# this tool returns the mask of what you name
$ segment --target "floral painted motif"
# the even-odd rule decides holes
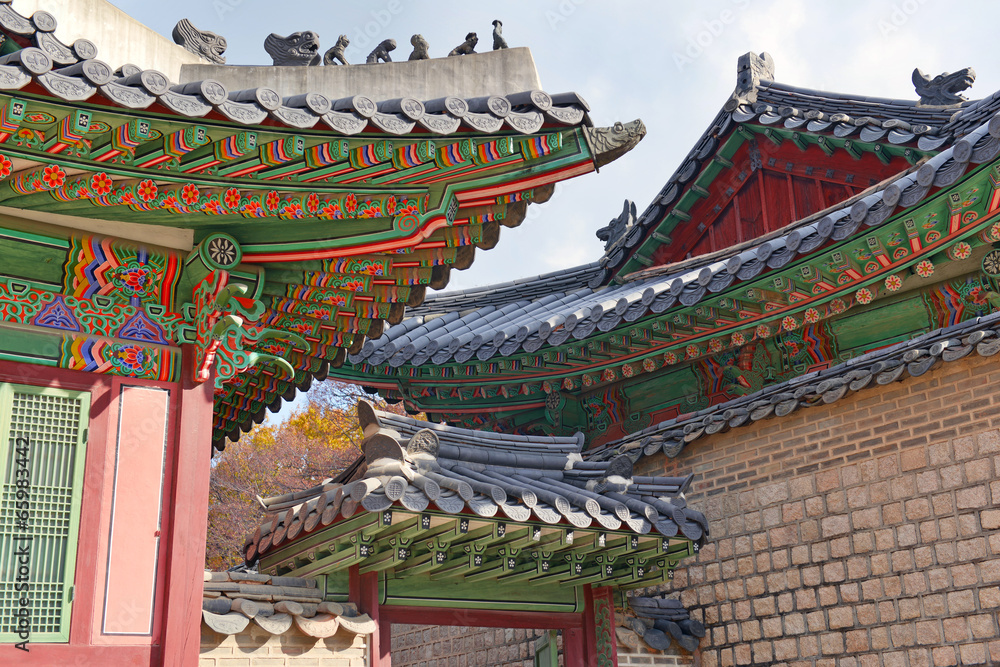
[[[700,353],[700,350],[698,346],[691,344],[693,345],[688,345],[685,349],[686,358],[691,359],[698,357]]]
[[[94,195],[99,197],[108,195],[110,193],[113,186],[113,182],[109,176],[103,171],[92,176],[90,180],[90,188]]]
[[[711,352],[718,352],[723,348],[723,344],[721,340],[717,338],[714,338],[709,341],[708,347]]]
[[[804,318],[807,323],[813,324],[817,323],[820,319],[820,315],[819,311],[815,308],[810,308],[805,311]]]
[[[736,332],[732,334],[731,341],[734,346],[741,346],[745,344],[746,340],[744,333],[740,332]]]
[[[798,323],[794,317],[790,316],[785,316],[781,322],[782,329],[786,331],[791,331],[798,327]]]
[[[6,178],[11,175],[12,169],[12,162],[7,156],[0,154],[0,179]]]
[[[952,259],[957,260],[964,260],[971,256],[972,250],[971,245],[966,242],[957,242],[950,250],[949,254]]]
[[[111,276],[111,282],[129,297],[137,297],[141,298],[150,295],[155,289],[158,276],[154,267],[131,260],[126,264],[115,268]]]
[[[112,345],[111,361],[114,366],[123,372],[124,375],[136,377],[145,374],[152,363],[152,359],[145,348],[134,345]]]
[[[643,360],[642,365],[644,371],[650,372],[656,369],[656,362],[654,358],[650,357]]]
[[[584,374],[582,377],[582,381],[583,385],[588,387],[592,385],[594,381],[592,377],[588,374]]]
[[[306,198],[305,205],[306,210],[308,211],[310,215],[315,215],[319,209],[319,205],[320,201],[318,195],[312,193]]]
[[[860,288],[855,294],[856,299],[860,304],[865,305],[871,303],[874,297],[871,291],[867,288]]]
[[[664,354],[664,360],[665,364],[669,365],[673,365],[677,363],[678,359],[674,352],[668,352]]]
[[[227,208],[234,210],[238,208],[241,198],[241,194],[239,190],[235,188],[226,189],[224,196],[224,203]]]
[[[65,183],[66,173],[57,165],[49,164],[43,170],[42,179],[47,187],[51,189],[60,187]]]
[[[151,180],[143,180],[137,185],[136,193],[142,201],[149,202],[156,198],[158,191],[156,184]]]
[[[284,216],[295,219],[300,219],[304,218],[306,214],[301,204],[295,203],[290,203],[283,207],[281,212]]]
[[[613,369],[608,368],[604,370],[602,375],[602,379],[607,382],[611,382],[617,379],[617,375]]]
[[[276,211],[280,205],[281,201],[280,195],[276,191],[271,191],[266,194],[265,200],[265,205],[269,211]]]
[[[755,331],[757,338],[768,338],[771,336],[772,332],[768,325],[761,324],[756,327]]]
[[[635,374],[635,370],[631,364],[624,364],[621,368],[621,372],[623,377],[630,378]]]
[[[357,209],[358,205],[356,196],[352,193],[347,195],[344,201],[344,207],[348,214],[353,214]]]
[[[181,198],[186,205],[190,206],[196,204],[201,196],[198,187],[192,183],[188,183],[183,186],[181,193]]]
[[[929,260],[925,259],[918,263],[915,268],[917,274],[923,278],[927,278],[933,275],[935,268],[933,263]]]
[[[845,312],[847,308],[846,304],[841,298],[837,298],[830,301],[830,306],[833,313],[838,314]]]
[[[893,274],[886,278],[884,284],[887,290],[891,292],[895,292],[902,288],[902,279],[897,275]]]

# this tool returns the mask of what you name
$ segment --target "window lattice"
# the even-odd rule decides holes
[[[83,461],[78,456],[81,420],[86,418],[84,395],[73,392],[20,391],[16,388],[6,394],[10,401],[0,400],[0,411],[9,410],[9,427],[0,494],[0,641],[16,641],[18,600],[25,594],[30,601],[31,641],[65,641],[68,634],[68,588],[72,583],[72,568],[67,572],[67,558],[75,562],[75,537],[79,508],[75,502],[74,485],[82,476],[76,468]],[[27,524],[23,526],[16,518],[17,501],[16,470],[25,468],[25,460],[30,474],[29,500]],[[27,593],[17,591],[19,560],[17,549],[25,546],[24,536],[31,536]],[[19,461],[18,438],[28,441],[28,456]]]

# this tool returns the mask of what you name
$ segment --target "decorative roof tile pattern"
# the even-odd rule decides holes
[[[587,451],[587,461],[613,461],[626,454],[632,461],[661,452],[675,458],[686,445],[702,437],[726,431],[776,416],[784,417],[799,409],[833,403],[852,393],[876,385],[886,385],[905,379],[906,375],[919,378],[940,363],[956,361],[974,352],[986,358],[1000,353],[1000,312],[925,334],[908,341],[870,352],[828,369],[811,372],[742,397],[687,415],[665,421],[631,435],[627,438]]]
[[[501,515],[516,523],[535,521],[579,529],[620,530],[642,535],[655,531],[666,537],[680,536],[698,543],[707,535],[708,523],[703,514],[688,507],[683,495],[693,478],[633,476],[630,457],[622,456],[599,462],[586,462],[581,458],[582,434],[572,437],[538,437],[509,435],[456,428],[375,411],[368,403],[359,403],[359,417],[365,434],[364,461],[351,469],[343,478],[292,496],[264,500],[265,507],[277,513],[248,540],[246,558],[252,563],[276,546],[363,510],[378,513],[396,506],[418,513],[433,507],[445,513],[488,518]]]
[[[376,623],[366,614],[359,614],[354,604],[343,604],[324,600],[325,595],[313,578],[283,577],[237,571],[221,572],[205,571],[202,620],[209,628],[221,634],[231,635],[243,632],[251,622],[270,635],[284,634],[294,623],[304,634],[318,638],[330,637],[342,628],[351,633],[369,635],[376,629]]]

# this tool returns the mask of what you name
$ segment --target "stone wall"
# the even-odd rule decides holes
[[[393,667],[433,667],[438,665],[450,667],[532,667],[536,641],[547,631],[539,630],[393,625],[392,630],[392,651]],[[693,664],[692,656],[672,645],[670,650],[662,652],[642,646],[633,651],[619,645],[619,667],[680,667]],[[561,651],[563,637],[559,636],[557,641]],[[560,652],[559,665],[565,665]]]
[[[491,667],[533,667],[535,643],[547,631],[537,630],[404,625],[392,625],[392,667],[476,667],[487,665]],[[561,636],[557,639],[561,648]]]
[[[701,646],[702,666],[764,664],[827,665],[969,665],[1000,661],[997,612],[1000,607],[1000,480],[1000,365],[974,354],[898,384],[866,389],[836,402],[698,440],[671,461],[661,456],[640,461],[637,474],[697,474],[690,501],[708,513],[711,524],[710,542],[665,588],[680,590],[683,603],[710,628]]]
[[[199,667],[363,667],[367,664],[366,637],[340,629],[332,638],[318,639],[304,634],[294,625],[282,635],[270,635],[252,621],[242,633],[228,636],[215,633],[202,622],[201,646]]]

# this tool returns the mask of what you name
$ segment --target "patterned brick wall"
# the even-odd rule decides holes
[[[537,630],[401,625],[392,625],[392,667],[533,667],[535,643],[547,631]],[[561,636],[557,639],[561,648]]]
[[[758,664],[865,666],[969,665],[1000,661],[997,615],[1000,604],[1000,438],[1000,364],[975,354],[901,383],[866,389],[830,405],[801,409],[794,414],[698,440],[673,461],[660,456],[640,462],[638,473],[697,473],[691,502],[699,504],[711,520],[711,541],[685,569],[679,569],[673,582],[694,617],[703,619],[711,632],[701,643],[704,667]]]
[[[227,636],[216,633],[202,623],[200,667],[363,667],[367,664],[365,636],[354,634],[342,629],[328,639],[317,639],[304,634],[294,626],[282,635],[271,635],[252,622],[238,635]]]

